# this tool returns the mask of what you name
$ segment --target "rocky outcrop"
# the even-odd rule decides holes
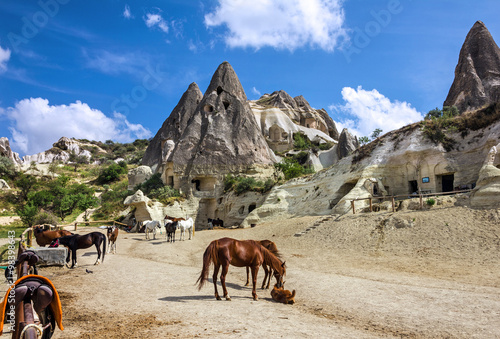
[[[10,187],[4,179],[0,179],[0,190],[6,190],[10,189]]]
[[[20,164],[22,162],[18,154],[18,153],[13,152],[10,147],[9,139],[5,137],[1,137],[0,140],[0,156],[3,157],[9,158],[12,162],[16,164]]]
[[[97,148],[97,152],[105,153],[105,151],[95,146],[97,145],[84,143],[72,138],[62,137],[55,143],[54,143],[52,148],[46,151],[37,154],[24,156],[22,160],[23,164],[29,164],[33,162],[40,164],[51,163],[55,161],[59,161],[66,164],[69,160],[72,153],[74,153],[79,156],[83,156],[90,160],[92,155],[90,151],[82,147],[87,146],[90,148]]]
[[[347,128],[344,128],[342,131],[338,140],[337,153],[339,159],[346,157],[359,147],[359,143],[356,137],[352,135],[352,134],[348,132]]]
[[[167,161],[175,145],[180,139],[182,134],[187,126],[203,96],[196,83],[191,83],[183,95],[176,106],[160,128],[155,136],[151,141],[143,157],[142,162],[145,165],[155,167],[157,165]]]
[[[500,148],[500,144],[492,146],[480,171],[476,187],[471,198],[471,207],[490,208],[498,208],[500,205],[500,168],[495,167],[495,159]]]
[[[143,183],[149,179],[153,174],[151,168],[148,166],[139,166],[139,167],[129,170],[128,175],[128,190],[132,191],[138,185]]]
[[[455,70],[455,78],[448,95],[443,106],[457,106],[460,112],[470,111],[500,101],[500,50],[487,28],[481,21],[477,21],[469,32],[461,49],[458,63]]]
[[[252,102],[253,106],[261,110],[266,109],[275,108],[282,112],[296,124],[302,126],[318,130],[328,135],[332,139],[337,140],[339,135],[335,123],[324,109],[314,110],[303,96],[299,96],[292,98],[289,94],[282,90],[276,91],[271,94],[265,94],[258,100]]]

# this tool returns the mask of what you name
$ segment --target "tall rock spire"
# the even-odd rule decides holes
[[[469,32],[461,49],[458,63],[455,70],[455,78],[443,106],[457,106],[460,112],[470,111],[492,103],[500,101],[500,50],[490,33],[482,21],[477,21]]]
[[[189,121],[194,114],[197,107],[203,96],[197,84],[193,82],[182,96],[178,103],[150,143],[144,154],[142,162],[145,165],[151,166],[159,164],[168,159],[162,159],[162,155],[165,155],[161,147],[169,147],[164,143],[169,142],[173,144],[178,142]]]

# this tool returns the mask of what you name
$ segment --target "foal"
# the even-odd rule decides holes
[[[109,226],[107,227],[108,247],[108,253],[110,253],[112,251],[114,255],[116,252],[116,242],[118,235],[118,231],[119,233],[118,227],[114,226]]]

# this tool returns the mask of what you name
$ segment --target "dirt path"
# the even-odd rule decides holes
[[[107,254],[103,265],[93,266],[96,254],[94,249],[78,252],[79,267],[73,270],[62,268],[44,268],[41,273],[53,280],[61,295],[63,302],[65,332],[57,331],[53,338],[145,338],[153,336],[254,338],[258,337],[401,338],[500,338],[500,264],[499,211],[479,212],[461,208],[422,212],[349,216],[324,222],[317,228],[299,237],[293,236],[323,218],[316,217],[296,218],[248,229],[201,231],[191,240],[166,243],[162,234],[157,240],[144,240],[144,234],[119,234],[117,254]],[[268,291],[258,290],[259,300],[253,302],[250,288],[244,287],[245,269],[230,267],[227,282],[232,301],[215,301],[211,282],[198,291],[195,284],[201,269],[203,252],[210,241],[224,236],[240,239],[270,239],[276,242],[286,261],[288,269],[285,288],[297,290],[296,305],[286,305],[273,302]],[[411,220],[411,227],[391,227],[395,218]],[[262,270],[259,275],[259,286],[263,277]]]

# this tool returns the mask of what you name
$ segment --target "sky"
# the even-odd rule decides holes
[[[385,133],[421,119],[430,110],[442,106],[453,80],[460,49],[469,30],[477,20],[483,21],[496,41],[500,41],[500,2],[496,0],[211,0],[204,1],[174,0],[121,1],[117,0],[41,0],[37,1],[1,0],[0,5],[0,137],[7,137],[13,150],[23,156],[45,151],[62,136],[92,140],[126,142],[153,137],[191,83],[196,82],[204,93],[218,64],[227,61],[233,66],[249,99],[256,100],[263,94],[283,89],[292,96],[303,95],[313,108],[325,108],[341,130],[347,128],[358,137],[369,136],[377,127]]]

